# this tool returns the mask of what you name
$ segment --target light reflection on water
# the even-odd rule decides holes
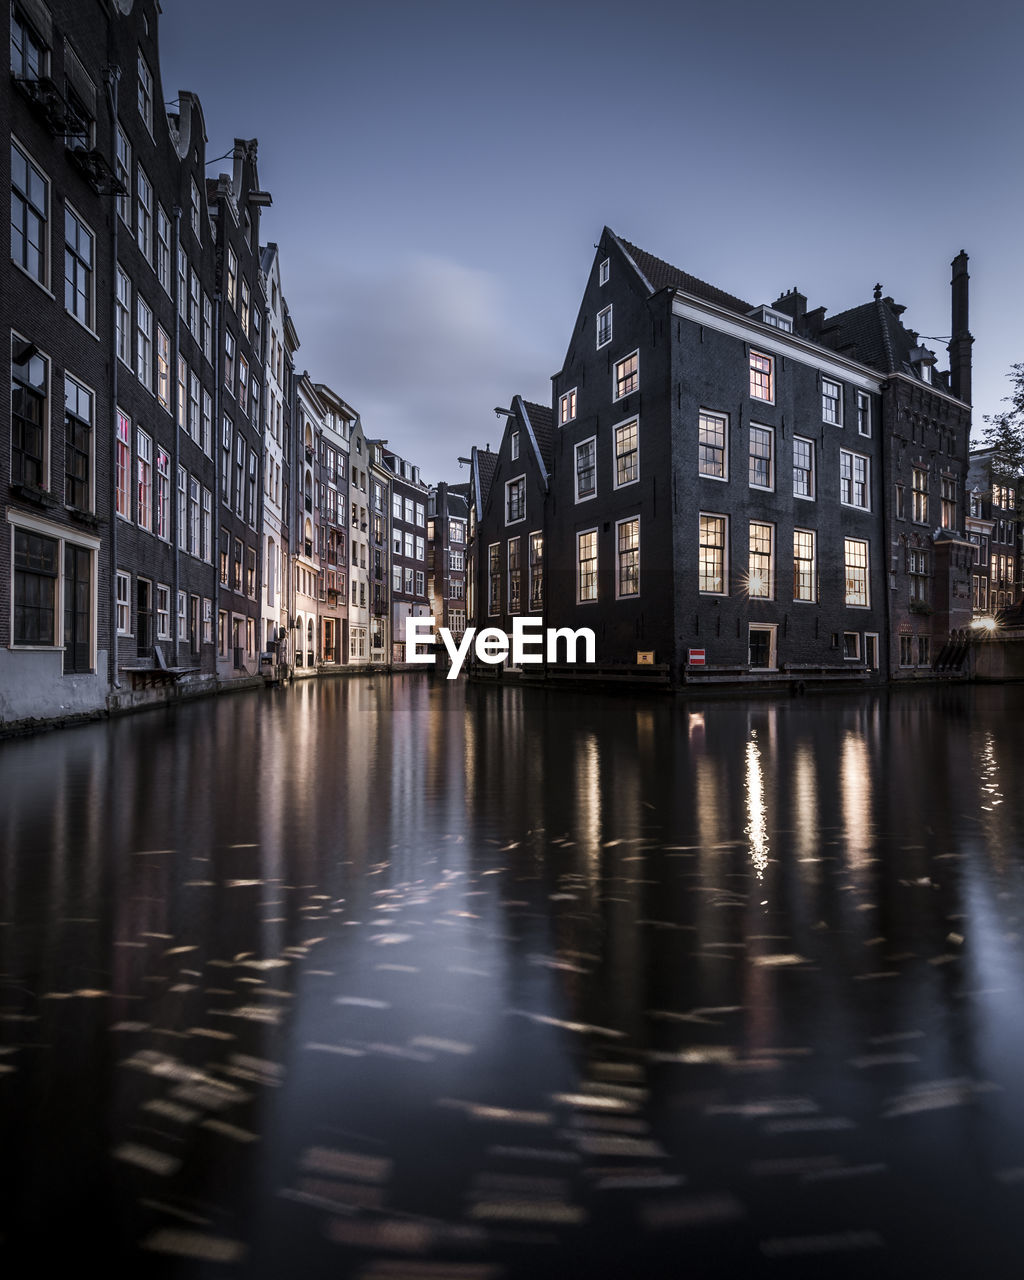
[[[571,1246],[585,1275],[660,1274],[664,1256],[699,1241],[706,1274],[776,1274],[781,1259],[805,1259],[808,1274],[1008,1274],[1024,1182],[1022,794],[1005,783],[1021,773],[1023,692],[1011,688],[706,705],[486,688],[399,678],[323,682],[258,696],[242,695],[0,746],[0,1103],[7,1118],[6,1234],[65,1226],[68,1238],[156,1259],[192,1217],[203,1221],[182,1274],[206,1274],[198,1254],[228,1240],[251,1275],[281,1275],[299,1257],[310,1273],[393,1277],[388,1259],[445,1260],[451,1278],[559,1274],[557,1246]],[[944,1207],[954,1199],[976,1226],[968,1249]]]

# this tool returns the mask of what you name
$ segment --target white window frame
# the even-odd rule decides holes
[[[577,416],[578,392],[576,387],[559,396],[559,425],[563,426],[575,420]]]
[[[857,390],[856,395],[856,402],[858,433],[861,437],[870,438],[872,434],[871,409],[871,398],[867,393]]]
[[[751,348],[748,354],[748,391],[749,397],[762,403],[774,405],[776,397],[776,372],[775,357],[757,349]],[[768,361],[767,371],[769,396],[755,394],[753,376],[755,372],[761,373],[765,370],[755,370],[754,359]]]
[[[625,398],[639,390],[639,349],[636,349],[620,359],[614,362],[612,376],[612,399],[613,403]],[[619,392],[620,368],[636,358],[636,368],[625,378],[632,383],[627,390]]]
[[[91,333],[95,334],[95,320],[96,300],[95,293],[96,271],[96,236],[89,225],[71,202],[65,200],[64,254],[64,309]],[[73,296],[75,300],[83,293],[86,299],[85,317],[80,316],[77,311],[67,306],[68,278],[68,261],[69,254],[74,264]],[[90,264],[86,266],[77,246],[82,232],[88,237],[90,244]],[[75,246],[68,241],[67,226],[69,215],[78,229]],[[81,277],[86,281],[84,290],[78,287]]]
[[[118,636],[131,636],[131,574],[117,569],[115,578],[116,624],[116,632]]]
[[[636,600],[640,598],[641,549],[640,534],[640,513],[615,521],[615,599]],[[621,587],[622,579],[622,563],[623,549],[620,544],[620,531],[623,525],[636,525],[636,590],[631,592],[623,591]]]
[[[816,455],[816,442],[811,438],[794,435],[793,440],[793,494],[794,498],[805,501],[816,501],[817,464]],[[810,462],[809,475],[809,493],[801,493],[796,491],[796,447],[798,442],[809,447]]]
[[[793,531],[793,538],[794,552],[793,557],[794,567],[793,590],[793,603],[801,603],[818,604],[817,561],[817,534],[815,530],[796,527]],[[810,596],[798,595],[797,566],[810,563]],[[804,535],[810,537],[810,547],[811,555],[809,561],[803,558],[798,559],[795,553],[797,535]]]
[[[698,473],[701,477],[720,482],[728,482],[729,476],[729,416],[720,412],[708,410],[701,408],[698,414]],[[704,419],[721,421],[723,433],[722,453],[723,469],[723,475],[716,475],[701,469],[701,447],[715,449],[720,446],[703,444],[701,437]]]
[[[610,259],[606,258],[599,265],[599,287],[608,283],[610,276]]]
[[[597,312],[596,320],[596,349],[600,349],[611,343],[613,335],[613,309],[611,304]],[[603,324],[605,317],[607,321],[606,328]]]
[[[505,526],[521,523],[526,520],[526,481],[525,472],[506,481],[505,488]],[[510,503],[512,488],[517,485],[521,485],[521,515],[512,518]]]
[[[597,438],[595,434],[575,443],[573,454],[573,468],[575,503],[578,504],[591,500],[597,496]],[[581,495],[579,481],[579,451],[587,445],[593,446],[593,461],[594,479],[592,492]]]
[[[846,507],[870,512],[871,508],[871,491],[870,486],[871,478],[870,457],[850,450],[840,449],[840,504]],[[855,488],[857,483],[856,470],[858,461],[864,464],[863,492],[865,501],[861,503],[854,502]],[[843,475],[843,465],[844,459],[850,459],[851,474],[849,480],[849,488],[850,500],[845,497],[846,481]]]
[[[842,641],[843,657],[844,661],[861,662],[861,648],[862,640],[861,633],[857,631],[844,631],[842,634]],[[854,653],[847,653],[847,642],[851,637],[855,643],[853,644]]]
[[[747,577],[747,596],[749,600],[758,600],[773,601],[776,596],[776,569],[777,547],[776,528],[774,524],[768,521],[758,519],[748,521],[748,554]],[[753,554],[752,537],[753,526],[768,530],[768,564],[766,590],[756,594],[750,590],[751,573],[750,562]]]
[[[612,467],[613,489],[618,490],[638,483],[640,478],[639,417],[634,415],[614,425],[611,432],[612,446]],[[636,441],[635,454],[635,475],[630,479],[619,481],[619,432],[631,426],[635,426]]]
[[[599,537],[598,530],[596,526],[576,532],[576,555],[575,559],[576,567],[576,604],[581,605],[597,603],[599,599]],[[593,594],[584,598],[582,594],[581,553],[581,540],[592,535],[594,540],[593,547]]]
[[[698,515],[698,571],[697,576],[698,594],[719,597],[727,597],[729,593],[729,584],[730,566],[729,557],[730,537],[730,520],[727,514],[718,512],[700,511]],[[705,544],[701,543],[700,524],[701,520],[714,520],[721,521],[723,532],[721,552],[722,553],[721,572],[722,589],[718,592],[700,587],[701,576],[701,547]]]
[[[774,492],[775,488],[776,464],[775,428],[766,424],[755,422],[751,422],[749,426],[748,441],[748,487],[764,492]],[[753,431],[763,431],[768,433],[769,447],[768,463],[769,467],[769,480],[767,484],[756,483],[750,476],[751,449],[753,442]]]
[[[843,427],[843,384],[834,379],[822,376],[821,381],[822,421],[827,424],[839,427]],[[834,387],[837,393],[835,397],[830,397],[825,389],[829,387]],[[835,417],[830,417],[827,412],[828,406],[834,404]]]
[[[753,671],[778,671],[777,634],[777,624],[760,622],[748,623],[748,655],[747,666]],[[767,632],[769,636],[769,663],[763,667],[751,667],[749,657],[750,639],[752,632]]]
[[[866,609],[871,607],[870,582],[870,542],[866,539],[844,538],[844,605],[849,608],[861,608]],[[849,548],[851,544],[864,547],[864,602],[850,601],[849,576],[850,565],[849,556]]]

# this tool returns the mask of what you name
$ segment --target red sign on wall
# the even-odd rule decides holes
[[[705,649],[689,649],[688,654],[688,661],[689,665],[697,666],[701,666],[705,665]]]

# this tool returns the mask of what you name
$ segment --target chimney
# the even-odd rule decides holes
[[[971,373],[972,369],[971,348],[974,340],[969,331],[968,322],[968,255],[962,250],[952,262],[951,298],[952,306],[951,340],[948,347],[950,359],[950,380],[952,393],[963,402],[971,404]]]
[[[781,295],[772,305],[773,309],[780,311],[791,316],[797,324],[801,323],[807,311],[807,298],[795,287]]]

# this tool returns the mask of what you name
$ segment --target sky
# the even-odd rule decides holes
[[[801,0],[710,2],[533,0],[163,0],[160,35],[164,98],[191,89],[203,102],[211,161],[231,149],[234,137],[258,138],[260,179],[275,201],[263,218],[262,239],[280,245],[284,289],[301,344],[295,366],[331,386],[360,413],[368,435],[384,438],[431,481],[467,479],[457,460],[474,445],[498,444],[502,425],[492,411],[517,395],[550,404],[550,377],[560,368],[601,232],[606,224],[626,240],[756,305],[794,286],[831,314],[870,300],[875,282],[906,307],[904,323],[931,338],[944,369],[950,325],[950,262],[961,248],[970,255],[975,437],[1007,393],[1010,364],[1024,360],[1019,299],[1024,298],[1021,49],[1024,45],[1024,8],[1014,0],[863,0],[858,4]]]

